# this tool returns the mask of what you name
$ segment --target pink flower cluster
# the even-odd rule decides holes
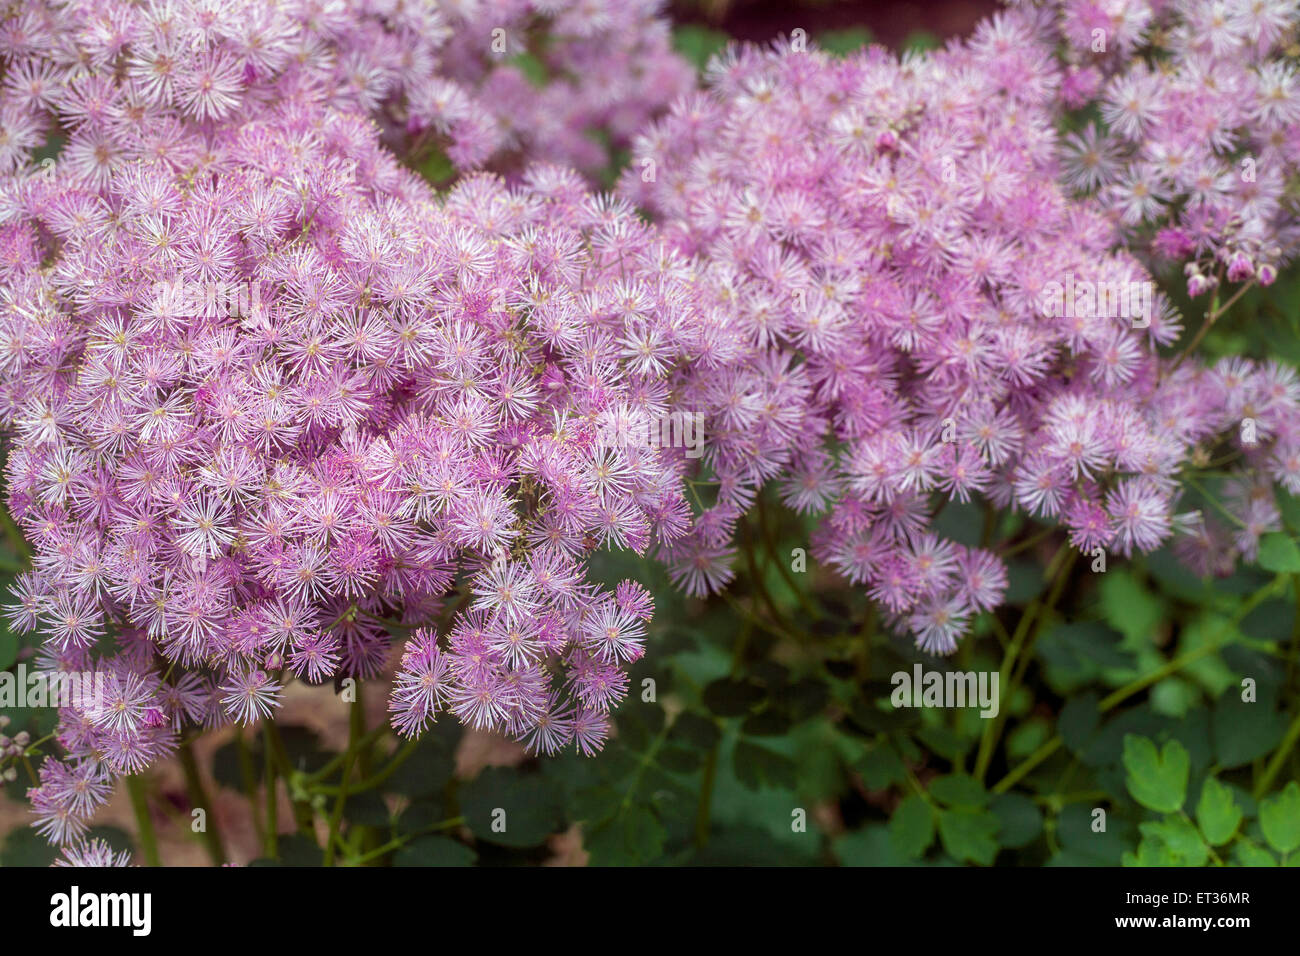
[[[680,368],[674,388],[682,403],[709,415],[704,473],[716,483],[716,497],[687,536],[664,545],[674,576],[693,594],[716,591],[732,577],[734,531],[764,484],[778,479],[785,502],[799,511],[827,511],[813,553],[855,582],[927,651],[951,652],[975,615],[999,605],[1008,578],[995,554],[942,539],[930,526],[937,506],[976,498],[1065,524],[1074,547],[1130,553],[1155,549],[1174,532],[1179,470],[1200,445],[1251,418],[1246,457],[1253,486],[1300,482],[1300,383],[1292,369],[1233,360],[1211,370],[1164,361],[1157,352],[1180,334],[1175,313],[1122,242],[1104,202],[1072,199],[1060,190],[1054,103],[1061,71],[1040,42],[1033,13],[1008,13],[980,25],[971,41],[932,55],[896,57],[879,48],[841,60],[791,47],[733,49],[711,65],[709,90],[682,103],[639,138],[623,191],[658,215],[663,233],[699,260],[707,297],[728,311],[743,354],[721,369]],[[1228,556],[1247,551],[1277,517],[1260,503]]]
[[[1125,228],[1131,249],[1149,246],[1156,259],[1185,262],[1189,293],[1195,297],[1225,281],[1236,284],[1255,277],[1264,286],[1274,281],[1279,265],[1293,258],[1300,235],[1292,199],[1286,198],[1286,184],[1300,172],[1300,73],[1283,49],[1294,41],[1300,10],[1294,0],[1224,0],[1217,2],[1053,0],[1044,7],[1044,43],[1062,41],[1068,69],[1059,94],[1067,109],[1090,111],[1096,118],[1065,140],[1064,180],[1081,192],[1096,192]]]
[[[58,672],[98,671],[107,678],[103,699],[64,707],[58,736],[72,763],[48,765],[34,800],[44,832],[61,842],[77,835],[112,774],[135,773],[172,749],[182,725],[254,721],[273,712],[285,678],[374,677],[385,664],[391,625],[449,624],[447,648],[417,630],[391,700],[395,726],[414,734],[445,707],[471,726],[509,732],[548,753],[573,740],[584,751],[600,748],[609,710],[626,692],[625,664],[640,657],[651,598],[631,582],[610,593],[585,580],[585,557],[601,546],[641,551],[687,527],[679,451],[616,439],[664,412],[669,394],[661,371],[700,351],[711,321],[695,303],[690,271],[622,201],[592,196],[571,171],[536,166],[515,189],[487,176],[465,178],[442,202],[379,146],[369,120],[328,107],[302,86],[230,123],[212,123],[199,157],[140,156],[88,179],[75,161],[50,176],[5,181],[0,226],[9,248],[0,307],[0,420],[16,440],[7,465],[10,510],[34,546],[33,571],[22,575],[15,623],[44,632],[43,667]],[[466,603],[443,612],[442,597],[459,584]],[[112,654],[96,653],[106,635],[117,640]]]
[[[661,0],[565,0],[543,3],[515,0],[459,6],[431,2],[397,3],[367,0],[152,0],[146,4],[121,0],[37,1],[18,5],[0,21],[0,56],[6,64],[0,95],[0,173],[17,171],[53,131],[68,136],[60,157],[65,168],[102,184],[110,172],[142,155],[173,155],[184,166],[213,122],[230,120],[247,107],[308,87],[339,109],[368,113],[384,125],[386,142],[402,151],[436,145],[459,170],[475,169],[493,161],[514,171],[531,161],[555,161],[594,173],[609,162],[609,148],[625,145],[636,128],[692,86],[691,68],[671,51],[667,26],[659,15]],[[519,66],[522,53],[547,72],[546,86],[534,87]]]
[[[43,834],[75,843],[118,775],[136,773],[173,749],[184,728],[255,722],[274,713],[286,682],[375,677],[386,669],[394,631],[410,633],[388,702],[394,727],[414,736],[443,710],[472,727],[509,733],[537,752],[599,750],[654,611],[649,593],[628,580],[610,590],[588,578],[588,559],[602,548],[658,553],[689,594],[717,592],[731,580],[736,528],[769,483],[794,510],[825,515],[812,547],[929,652],[950,653],[975,616],[1002,603],[1008,572],[995,552],[944,539],[931,520],[942,506],[976,500],[1062,524],[1078,550],[1149,551],[1170,540],[1203,571],[1224,571],[1278,523],[1272,484],[1300,494],[1300,380],[1281,364],[1175,356],[1180,320],[1133,249],[1149,225],[1165,257],[1219,261],[1224,281],[1267,280],[1297,228],[1278,185],[1295,166],[1297,92],[1273,48],[1293,21],[1267,3],[1229,4],[1228,27],[1192,28],[1213,4],[1021,5],[939,52],[896,57],[878,48],[841,59],[799,46],[731,49],[661,122],[645,125],[687,83],[653,2],[483,4],[446,12],[427,4],[207,0],[28,3],[0,26],[0,424],[14,440],[6,471],[9,507],[36,552],[11,618],[44,634],[43,669],[98,674],[103,694],[62,707],[58,739],[68,759],[46,762],[31,799]],[[1235,472],[1233,528],[1181,508],[1183,470],[1227,449]],[[399,163],[388,146],[421,150],[431,138],[461,170],[493,162],[515,179],[466,173],[445,197]],[[594,194],[558,160],[590,172],[639,127],[621,198]],[[1086,141],[1058,135],[1063,109],[1099,100],[1103,124]],[[645,437],[702,414],[705,457]],[[1155,72],[1131,54],[1166,20],[1171,66]],[[1071,52],[1094,21],[1110,25],[1105,53]],[[1246,153],[1259,159],[1248,191],[1224,179]],[[708,500],[694,516],[682,489],[687,475]]]
[[[613,149],[626,147],[639,129],[694,87],[694,69],[672,51],[668,23],[659,15],[665,0],[497,0],[446,14],[452,32],[441,52],[440,77],[429,82],[408,79],[409,126],[417,135],[427,129],[453,134],[450,156],[457,166],[472,166],[495,155],[494,167],[503,167],[511,157],[568,165],[592,176],[610,165]]]

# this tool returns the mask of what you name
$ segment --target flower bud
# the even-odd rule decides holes
[[[1252,277],[1255,273],[1254,266],[1250,259],[1244,252],[1238,251],[1232,255],[1228,267],[1227,276],[1230,282],[1242,282]]]

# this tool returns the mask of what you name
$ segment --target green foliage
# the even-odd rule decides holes
[[[1235,835],[1243,817],[1243,812],[1236,802],[1230,788],[1220,783],[1214,777],[1208,777],[1204,783],[1196,811],[1196,817],[1205,840],[1212,846],[1220,846],[1226,843]]]
[[[1269,845],[1280,853],[1288,854],[1300,847],[1300,783],[1292,780],[1281,793],[1262,801],[1259,808],[1259,821],[1262,832]]]
[[[1127,773],[1127,786],[1134,799],[1147,808],[1171,814],[1181,808],[1186,796],[1190,765],[1187,750],[1176,740],[1170,740],[1159,752],[1151,739],[1127,734],[1124,739],[1123,763]]]
[[[699,70],[703,70],[712,56],[723,49],[729,41],[728,35],[719,31],[691,24],[677,26],[673,30],[673,46],[676,51]]]
[[[845,29],[825,31],[817,35],[816,42],[819,47],[833,54],[844,55],[852,53],[869,45],[872,41],[871,31],[863,27],[854,27]]]

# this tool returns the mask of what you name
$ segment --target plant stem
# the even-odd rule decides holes
[[[278,859],[278,815],[277,770],[274,751],[266,728],[271,719],[265,718],[263,724],[264,777],[266,812],[265,844],[267,855],[274,859]]]
[[[138,775],[126,776],[126,783],[137,826],[140,847],[147,866],[157,867],[161,864],[154,827],[148,806],[147,797],[143,779]]]
[[[755,588],[774,619],[783,630],[791,630],[783,614],[768,590],[762,573],[759,569],[754,554],[754,537],[749,522],[743,522],[742,527],[744,538],[744,549],[747,566]]]
[[[348,786],[347,790],[348,794],[353,795],[379,786],[391,776],[418,748],[419,740],[411,739],[405,742],[382,769],[371,777],[363,779]],[[341,794],[343,787],[323,786],[315,787],[316,792],[334,796]]]
[[[459,826],[465,823],[464,817],[457,816],[400,836],[359,856],[345,861],[349,865],[354,866],[363,864],[401,847],[419,836]]]
[[[330,775],[343,764],[350,751],[346,750],[331,758],[327,763],[317,770],[303,777],[303,783],[308,786],[312,786]],[[380,724],[359,741],[359,746],[369,747],[389,732],[389,726]]]
[[[301,775],[295,776],[295,772],[275,721],[271,720],[264,723],[264,727],[277,763],[281,777],[285,782],[286,794],[289,798],[299,832],[314,840],[313,812],[309,803],[302,799],[295,799],[292,782],[296,779],[301,781]]]
[[[1296,604],[1291,643],[1288,655],[1284,690],[1289,693],[1293,685],[1297,667],[1297,663],[1300,658],[1300,574],[1293,574],[1291,578]]]
[[[236,729],[235,743],[240,766],[242,783],[250,808],[250,814],[258,842],[262,843],[264,839],[264,832],[261,816],[258,810],[258,803],[256,789],[256,772],[250,751],[243,735],[243,727]]]
[[[819,608],[810,601],[803,588],[799,586],[793,577],[792,571],[778,554],[775,536],[771,528],[764,495],[760,493],[757,500],[759,525],[769,555],[776,568],[807,614],[814,619],[820,619],[822,616]]]
[[[1257,800],[1268,791],[1300,737],[1300,713],[1293,720],[1283,740],[1269,762],[1266,769],[1254,788],[1254,795]]]
[[[1253,279],[1243,286],[1221,306],[1217,305],[1217,291],[1211,306],[1211,311],[1206,314],[1205,320],[1195,336],[1183,350],[1179,353],[1170,367],[1167,374],[1174,372],[1182,363],[1199,345],[1205,337],[1214,323],[1254,285]]]
[[[1037,623],[1057,604],[1078,553],[1067,543],[1060,545],[1048,568],[1049,589],[1046,597],[1032,602],[1021,617],[999,670],[999,714],[988,722],[982,734],[973,776],[982,782],[990,763],[1005,720],[1005,704],[1014,688],[1008,688],[1008,678],[1012,676],[1014,666],[1022,654],[1028,650],[1038,633]],[[1022,678],[1028,661],[1027,656],[1015,672],[1014,686]]]
[[[342,819],[348,791],[349,778],[361,750],[360,743],[364,736],[364,714],[358,712],[362,705],[359,694],[357,699],[350,705],[353,709],[349,714],[349,740],[342,774],[335,803],[329,819],[327,839],[323,864],[331,867],[334,863],[336,844],[341,840],[339,829]]]
[[[203,808],[205,815],[205,826],[202,836],[209,858],[215,866],[221,866],[227,859],[216,817],[215,807],[208,795],[190,742],[183,740],[178,749],[178,754],[192,808]]]

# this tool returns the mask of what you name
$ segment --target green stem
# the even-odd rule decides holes
[[[788,623],[769,592],[763,575],[758,568],[754,555],[754,547],[753,534],[748,522],[744,522],[742,526],[745,542],[744,552],[750,576],[759,595],[774,619],[783,630],[791,630]]]
[[[778,638],[791,641],[795,640],[789,633],[777,625],[762,619],[752,610],[746,607],[724,589],[719,594],[729,606],[744,618],[771,635]]]
[[[281,778],[285,781],[286,793],[290,800],[298,830],[301,834],[315,840],[313,813],[309,802],[303,798],[295,799],[295,780],[301,785],[301,776],[294,770],[282,738],[274,721],[266,721],[264,728],[277,764]]]
[[[271,722],[268,717],[263,723],[264,777],[266,812],[265,846],[267,855],[274,859],[278,859],[278,803],[277,780],[278,776],[274,750],[265,727]]]
[[[1060,546],[1048,566],[1049,589],[1046,598],[1033,600],[1021,618],[999,669],[999,707],[997,716],[988,721],[982,734],[973,776],[982,782],[990,763],[1005,721],[1005,705],[1015,687],[1008,687],[1008,678],[1012,676],[1015,665],[1019,662],[1021,666],[1014,671],[1017,679],[1010,682],[1014,686],[1024,674],[1028,659],[1020,660],[1021,654],[1028,651],[1037,636],[1041,620],[1057,603],[1067,582],[1077,554],[1068,543]]]
[[[1267,793],[1300,737],[1300,713],[1293,720],[1283,740],[1269,762],[1266,769],[1254,789],[1254,795],[1257,800]]]
[[[329,819],[327,842],[323,861],[325,866],[332,866],[334,862],[336,845],[341,842],[340,827],[348,793],[349,780],[354,765],[358,759],[361,751],[360,742],[364,736],[364,714],[358,712],[362,705],[359,695],[358,699],[351,704],[352,710],[349,714],[349,740],[342,774],[334,806]]]
[[[352,866],[360,865],[382,856],[397,849],[419,836],[463,825],[465,821],[464,817],[457,816],[419,829],[398,837],[357,857],[348,859],[346,863]]]
[[[1300,661],[1300,574],[1293,574],[1291,579],[1296,603],[1291,644],[1288,655],[1284,690],[1289,693],[1292,688],[1298,661]]]
[[[383,783],[413,755],[418,748],[419,743],[418,739],[410,739],[405,742],[382,769],[374,775],[349,785],[347,789],[348,794],[353,795],[378,787]],[[341,794],[343,787],[320,786],[315,788],[316,792],[322,793],[329,796],[336,796]]]
[[[1188,344],[1176,357],[1167,374],[1174,372],[1182,363],[1199,345],[1208,333],[1213,324],[1255,284],[1253,279],[1246,283],[1231,297],[1222,306],[1218,306],[1218,293],[1217,288],[1211,303],[1211,310],[1206,314],[1204,322],[1194,337]]]
[[[783,579],[794,594],[806,613],[814,619],[820,619],[822,615],[818,607],[814,605],[793,577],[793,573],[778,553],[776,538],[771,528],[764,495],[760,493],[758,497],[758,516],[760,528],[768,554]]]
[[[246,741],[245,741],[242,727],[236,730],[235,744],[241,773],[241,779],[250,808],[250,814],[258,842],[264,843],[264,832],[261,815],[258,811],[258,802],[256,788],[256,772],[251,752]]]
[[[161,866],[155,831],[150,813],[143,779],[138,774],[126,777],[127,788],[137,825],[140,847],[147,866],[156,867]]]
[[[341,766],[352,752],[350,749],[337,754],[318,770],[306,775],[302,778],[303,784],[309,787],[313,786],[330,775]],[[380,725],[368,733],[358,743],[359,747],[368,747],[372,745],[389,732],[390,728],[386,725]]]
[[[1018,543],[998,552],[999,556],[1004,559],[1010,557],[1035,546],[1048,538],[1058,529],[1056,527],[1048,526]]]
[[[179,761],[183,772],[192,809],[203,808],[205,815],[205,826],[202,836],[209,857],[215,867],[223,865],[227,858],[216,817],[215,807],[208,795],[190,742],[184,740],[178,748]]]

